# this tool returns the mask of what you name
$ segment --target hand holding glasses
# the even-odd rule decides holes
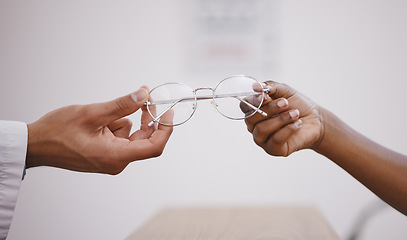
[[[175,126],[183,124],[191,118],[196,109],[198,100],[207,100],[211,99],[213,104],[218,112],[227,118],[234,120],[239,120],[247,118],[257,113],[267,116],[260,108],[269,89],[263,87],[262,83],[251,77],[242,75],[238,75],[226,78],[217,84],[215,88],[201,88],[193,89],[183,83],[173,82],[160,85],[152,89],[149,94],[149,101],[145,103],[150,114],[153,119],[148,126],[152,126],[155,122],[167,126]],[[168,122],[161,118],[170,109],[174,111],[174,117],[172,122]],[[210,90],[213,94],[201,96],[197,96],[197,92],[201,90]]]

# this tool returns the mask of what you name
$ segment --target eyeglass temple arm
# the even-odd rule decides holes
[[[166,112],[172,108],[177,104],[183,100],[184,99],[179,99],[179,100],[175,102],[171,105],[165,110],[161,113],[154,119],[148,124],[148,127],[151,127],[154,123],[154,122],[159,120]],[[150,102],[146,102],[145,105],[151,104],[150,103]]]
[[[246,96],[255,95],[259,93],[247,92],[243,92],[241,93],[223,94],[211,95],[197,96],[196,98],[194,97],[184,98],[177,100],[172,99],[168,100],[154,101],[153,103],[149,102],[149,104],[159,105],[162,104],[167,104],[179,101],[184,101],[182,102],[189,101],[202,100],[206,100],[215,98],[219,98],[234,97],[234,98],[242,96]],[[270,91],[267,89],[263,89],[264,94],[265,93],[267,93]],[[146,103],[143,105],[147,105],[147,101]]]
[[[235,98],[244,103],[255,111],[266,117],[268,116],[267,113],[254,106],[245,100],[240,98],[241,97],[236,96]]]
[[[217,97],[233,97],[237,99],[245,104],[251,108],[255,111],[266,117],[267,115],[268,117],[267,113],[254,106],[247,101],[241,98],[240,96],[256,95],[254,94],[250,94],[251,92],[249,94],[245,93],[237,94],[239,95],[233,94],[223,94],[223,96],[219,95],[214,96]],[[267,88],[262,88],[262,92],[267,94],[271,91]]]

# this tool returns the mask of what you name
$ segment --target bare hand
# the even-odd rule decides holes
[[[266,118],[258,113],[245,120],[248,129],[253,135],[254,141],[268,153],[275,156],[287,156],[296,151],[307,148],[314,148],[319,142],[323,135],[323,131],[322,116],[319,111],[320,107],[300,93],[286,85],[269,80],[266,84],[270,88],[270,92],[265,101],[261,109],[269,115]]]
[[[160,125],[156,128],[146,126],[152,119],[144,105],[148,97],[148,90],[145,86],[135,92],[108,102],[85,105],[76,105],[64,107],[50,112],[36,122],[28,125],[28,146],[26,163],[27,167],[42,166],[52,166],[77,171],[116,174],[120,173],[130,162],[160,156],[172,132],[172,127]],[[131,127],[131,122],[123,117],[132,114],[140,108],[142,109],[141,126],[139,130],[130,135]],[[169,111],[162,117],[171,122],[173,111]]]

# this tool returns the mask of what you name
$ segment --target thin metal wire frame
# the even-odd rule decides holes
[[[239,93],[223,94],[209,95],[192,97],[188,97],[180,99],[170,99],[166,100],[154,101],[153,103],[149,102],[147,103],[156,105],[173,103],[182,100],[180,101],[186,102],[188,101],[205,100],[217,98],[236,97],[245,96],[249,96],[258,94],[259,93],[251,92],[243,92]],[[205,88],[194,89],[195,93],[197,90],[201,90],[206,89],[211,90],[213,89]],[[175,83],[166,83],[169,84],[175,84]],[[177,83],[176,84],[180,84],[181,83]],[[147,104],[146,102],[145,106]],[[162,84],[165,85],[167,84]]]
[[[190,116],[184,121],[180,123],[171,125],[162,123],[160,121],[161,117],[169,110],[179,103],[181,102],[192,101],[196,102],[199,100],[207,100],[211,99],[215,101],[216,98],[226,98],[231,97],[236,99],[245,104],[253,110],[253,113],[249,115],[242,118],[235,118],[228,116],[224,114],[215,106],[215,108],[219,113],[227,118],[234,120],[239,120],[247,118],[255,114],[256,112],[261,114],[264,116],[268,116],[264,111],[260,110],[260,108],[264,100],[264,94],[270,93],[268,88],[262,88],[262,92],[246,92],[223,94],[215,94],[217,87],[224,81],[234,77],[246,77],[253,80],[261,85],[257,80],[251,77],[240,75],[224,78],[222,81],[217,84],[215,88],[208,88],[210,87],[203,88],[199,88],[193,89],[185,84],[178,82],[171,82],[162,84],[152,89],[150,93],[154,90],[162,86],[170,84],[179,84],[190,88],[194,95],[194,97],[189,97],[177,99],[173,99],[157,101],[152,102],[148,101],[145,104],[149,113],[153,119],[148,125],[150,127],[156,122],[163,125],[170,126],[177,126],[182,124],[189,120],[192,117],[196,110],[196,106]],[[148,106],[153,105],[169,104],[172,103],[168,108],[155,117],[150,110]],[[260,102],[259,107],[254,106],[245,100],[240,97],[254,96],[262,93],[262,98]],[[213,94],[212,95],[198,96],[197,97],[196,92],[200,90],[211,90]]]

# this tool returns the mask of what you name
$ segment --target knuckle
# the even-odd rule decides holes
[[[86,121],[90,121],[90,122],[94,121],[99,118],[99,114],[96,110],[95,112],[94,108],[90,106],[92,105],[84,105],[80,106],[77,106],[76,109],[81,117],[82,118]]]
[[[286,84],[284,83],[280,83],[280,86],[283,88],[288,90],[289,89],[291,88]]]
[[[286,156],[281,150],[281,146],[269,142],[267,147],[265,148],[264,148],[267,153],[274,156],[280,156],[284,157]]]
[[[84,106],[80,105],[70,105],[68,106],[67,106],[57,109],[46,114],[47,117],[52,116],[52,118],[51,119],[56,122],[61,122],[77,121],[81,121],[81,118],[77,116],[81,116],[82,113],[81,112]]]
[[[278,109],[280,109],[277,104],[278,100],[279,99],[272,101],[272,103],[267,104],[266,107],[266,112],[273,116],[273,115],[278,114],[280,110]]]
[[[122,169],[112,169],[108,171],[107,174],[112,175],[117,175],[121,173],[122,171]]]
[[[275,145],[274,145],[269,142],[262,148],[266,151],[264,152],[268,153],[270,155],[275,156],[279,156],[278,151],[278,150]]]
[[[295,90],[288,85],[284,83],[280,83],[279,85],[281,86],[282,94],[286,96],[286,98],[288,98],[295,94]]]
[[[264,143],[264,134],[262,133],[262,129],[260,128],[254,128],[253,133],[253,139],[256,144],[260,146]]]
[[[84,108],[86,106],[84,105],[70,105],[63,108],[70,110],[71,111],[78,111]]]
[[[83,106],[75,105],[77,106],[73,106],[73,109],[78,111],[81,114],[85,116],[91,115],[92,113],[92,108],[87,106],[88,105],[81,105]]]
[[[108,158],[104,158],[104,157],[99,160],[99,164],[101,169],[101,172],[107,174],[112,175],[116,175],[122,172],[125,166],[117,159],[113,157]]]
[[[253,130],[253,136],[254,134],[257,138],[261,138],[268,134],[268,132],[266,128],[264,127],[262,127],[262,123],[259,123]]]
[[[254,126],[253,125],[249,119],[245,119],[245,123],[247,127],[247,129],[251,134],[253,131]]]
[[[285,119],[284,114],[279,114],[278,120],[279,118],[280,123],[284,123],[285,121]]]
[[[282,151],[279,156],[286,157],[287,157],[291,154],[288,152],[288,150],[284,151]]]
[[[262,147],[262,143],[257,137],[253,136],[253,140],[255,143],[257,145],[261,147]]]
[[[277,136],[271,136],[270,139],[271,144],[276,145],[280,145],[282,143],[281,139],[276,137]]]
[[[71,105],[69,106],[63,107],[62,109],[66,110],[68,112],[72,113],[71,116],[75,116],[79,115],[80,116],[87,112],[88,111],[88,107],[87,109],[86,105]]]
[[[122,165],[116,164],[108,164],[108,166],[109,167],[105,168],[107,174],[112,175],[117,175],[121,173],[123,171],[124,167]]]
[[[89,163],[92,165],[92,169],[94,169],[90,172],[104,173],[102,174],[116,175],[122,172],[125,167],[126,167],[128,163],[126,163],[123,159],[118,156],[117,152],[112,150],[113,149],[109,149],[103,148],[105,149],[99,149],[98,151],[94,151],[88,152],[84,155],[84,159]]]
[[[281,114],[279,114],[279,120],[281,124],[284,124],[289,122],[290,118],[290,116],[288,112]]]
[[[161,148],[156,148],[151,151],[151,156],[153,157],[157,157],[161,156],[164,150],[164,147],[159,147]]]
[[[275,156],[277,156],[274,150],[275,149],[269,148],[271,147],[267,147],[262,149],[266,150],[264,151],[270,155]]]
[[[120,99],[115,99],[114,101],[117,107],[117,109],[120,113],[121,112],[125,111],[126,108],[127,110],[128,104]]]

